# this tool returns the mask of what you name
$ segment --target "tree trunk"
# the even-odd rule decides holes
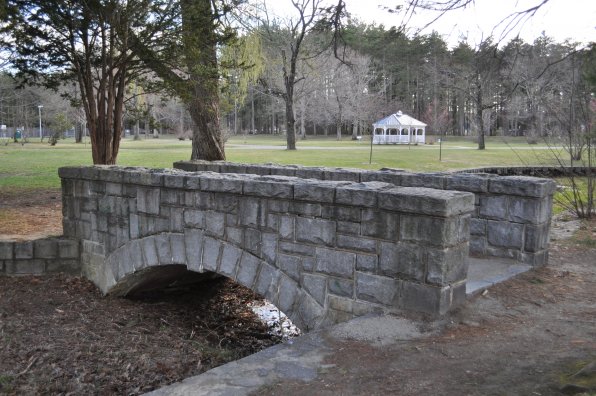
[[[476,119],[477,127],[479,128],[478,133],[478,150],[485,150],[485,129],[483,119],[482,93],[482,87],[479,81],[477,84],[476,99]]]
[[[181,0],[184,49],[189,77],[186,83],[191,85],[190,89],[191,97],[186,99],[189,112],[194,125],[192,144],[191,160],[225,160],[224,143],[220,127],[220,106],[219,101],[217,56],[216,52],[217,38],[213,12],[210,0]]]

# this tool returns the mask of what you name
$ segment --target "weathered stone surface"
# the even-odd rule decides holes
[[[358,254],[356,257],[356,269],[360,271],[376,272],[378,264],[378,255],[362,254]]]
[[[277,257],[278,235],[275,233],[261,233],[261,257],[265,260],[270,263],[274,263]]]
[[[472,235],[476,235],[485,236],[486,234],[487,220],[475,218],[471,218],[470,221],[470,234]]]
[[[56,239],[51,238],[49,239],[42,239],[34,241],[33,246],[34,257],[37,258],[47,259],[48,258],[54,258],[58,257],[58,243]]]
[[[316,265],[315,267],[317,272],[348,278],[353,276],[356,254],[347,252],[323,248],[316,248]]]
[[[545,197],[552,194],[555,191],[556,185],[552,180],[548,179],[522,176],[508,176],[506,177],[491,178],[489,181],[489,192],[513,195],[535,197]]]
[[[550,223],[545,223],[537,225],[525,225],[524,244],[524,250],[527,252],[538,252],[543,250],[548,247],[549,239]]]
[[[33,254],[33,242],[29,241],[25,242],[21,242],[15,243],[14,248],[14,257],[17,259],[31,259],[34,257]]]
[[[337,247],[353,251],[359,251],[369,253],[376,253],[377,249],[377,241],[374,239],[353,236],[343,235],[337,235]]]
[[[170,237],[170,243],[172,259],[172,264],[176,264],[187,265],[186,256],[186,252],[184,234],[170,234],[169,239]]]
[[[399,306],[399,301],[401,284],[402,282],[393,278],[360,272],[356,272],[356,296],[358,299],[390,306]]]
[[[193,271],[201,272],[203,267],[202,264],[203,237],[203,233],[201,230],[191,229],[187,229],[184,233],[185,245],[187,268]]]
[[[160,207],[160,190],[156,188],[149,188],[139,187],[137,190],[137,208],[138,212],[143,213],[158,215]]]
[[[325,304],[326,291],[327,277],[320,275],[311,274],[307,273],[302,273],[302,279],[301,284],[304,289],[314,298],[319,305],[324,306]]]
[[[361,235],[388,240],[397,240],[399,233],[399,218],[398,214],[389,212],[370,209],[362,209]]]
[[[285,242],[280,241],[278,245],[279,245],[279,251],[283,253],[294,254],[304,256],[314,256],[315,252],[315,247],[313,246],[295,243]]]
[[[404,241],[419,242],[434,246],[442,247],[451,246],[467,241],[469,238],[469,216],[447,218],[425,217],[410,215],[402,215],[400,218],[400,240]]]
[[[286,216],[280,216],[279,234],[281,239],[290,240],[294,240],[295,233],[294,232],[294,217]]]
[[[365,183],[358,183],[337,187],[336,192],[335,203],[339,204],[350,205],[365,207],[377,207],[377,200],[378,192],[384,188],[387,189],[393,187],[393,185],[380,182],[367,182]]]
[[[40,275],[45,273],[45,260],[39,259],[24,259],[20,260],[18,259],[5,262],[6,267],[5,272],[10,275]]]
[[[214,174],[206,174],[200,178],[200,187],[202,191],[219,192],[223,192],[241,194],[243,189],[243,178],[234,177],[234,175],[230,175],[227,177],[223,177],[220,175]]]
[[[0,260],[9,260],[13,259],[13,252],[14,242],[10,241],[0,241]]]
[[[254,290],[259,294],[267,299],[272,302],[277,301],[277,283],[281,272],[271,265],[263,262],[261,264],[260,269],[255,285]]]
[[[440,250],[436,249],[430,249],[427,253],[427,268],[426,283],[444,286],[465,280],[467,274],[469,255],[467,244],[462,244],[455,247]]]
[[[306,201],[322,202],[333,203],[335,198],[335,189],[338,184],[322,181],[317,183],[309,182],[299,182],[294,185],[294,199]]]
[[[418,281],[424,281],[426,266],[426,262],[424,253],[424,249],[415,244],[401,243],[396,244],[392,243],[382,242],[381,244],[379,260],[379,272],[384,275],[401,278],[412,279]]]
[[[479,216],[482,218],[494,219],[503,220],[507,218],[507,216],[509,205],[509,197],[505,195],[496,195],[492,196],[481,196],[480,201]]]
[[[232,245],[228,244],[223,244],[223,250],[221,256],[221,261],[218,272],[230,278],[235,279],[238,262],[243,254],[241,249]]]
[[[264,181],[255,179],[249,183],[244,183],[244,194],[268,198],[293,198],[293,187],[290,183],[275,182],[271,180]]]
[[[238,269],[237,277],[236,278],[237,282],[249,288],[252,288],[261,263],[259,259],[253,255],[245,253],[242,256]]]
[[[296,241],[317,244],[321,244],[329,246],[333,245],[335,241],[335,223],[331,221],[317,219],[297,217],[296,220]]]
[[[202,258],[203,268],[210,271],[215,271],[217,270],[222,243],[214,238],[208,237],[204,237],[203,241],[203,254]]]
[[[279,254],[277,257],[276,264],[279,269],[285,274],[296,281],[300,281],[300,274],[302,269],[300,257],[283,254]]]
[[[518,198],[511,201],[508,220],[519,223],[541,224],[546,222],[550,219],[551,211],[550,205],[543,199],[532,199]]]
[[[330,293],[340,296],[349,297],[353,297],[354,291],[354,281],[351,279],[346,279],[331,277],[329,277],[328,282],[328,289]]]
[[[385,191],[379,192],[378,198],[380,208],[402,212],[446,217],[473,211],[474,207],[474,194],[466,192],[438,190],[434,189],[419,187],[398,187]]]
[[[490,245],[498,247],[515,248],[520,248],[523,246],[524,226],[519,224],[501,221],[488,221],[487,226],[487,238]]]
[[[456,174],[446,178],[446,189],[451,190],[465,191],[478,193],[481,192],[488,192],[488,181],[489,177],[487,175],[467,174]]]
[[[210,233],[217,236],[222,237],[224,236],[225,226],[225,214],[213,211],[207,211],[205,214],[205,230]]]
[[[296,282],[288,277],[282,274],[280,277],[279,288],[279,296],[277,304],[280,310],[288,315],[291,315],[293,311],[293,306],[295,302],[298,295],[298,286]]]

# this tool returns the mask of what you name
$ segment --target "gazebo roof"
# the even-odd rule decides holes
[[[403,114],[400,110],[396,113],[388,116],[378,121],[373,124],[375,127],[380,126],[389,126],[387,127],[396,126],[418,126],[425,127],[428,125],[406,114]]]

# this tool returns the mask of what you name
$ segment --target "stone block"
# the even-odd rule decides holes
[[[172,264],[179,264],[186,265],[187,263],[186,258],[186,254],[184,234],[173,233],[169,235],[170,241],[171,252],[172,258]]]
[[[142,242],[139,240],[134,240],[125,248],[128,252],[128,260],[134,271],[137,271],[145,267],[144,259],[143,255]]]
[[[242,194],[243,189],[244,179],[235,175],[228,174],[224,175],[209,174],[201,175],[200,185],[201,191]]]
[[[360,272],[356,272],[356,280],[355,284],[356,288],[356,297],[361,300],[368,301],[374,303],[395,307],[399,305],[399,300],[401,288],[401,281],[396,279]]]
[[[456,174],[447,176],[445,180],[446,184],[446,189],[451,190],[465,191],[478,193],[481,192],[488,192],[488,176],[484,175],[468,174]]]
[[[58,168],[58,174],[60,178],[67,179],[76,179],[81,178],[81,173],[82,169],[89,169],[88,167],[86,168],[77,167],[73,166],[68,166],[70,167],[62,167]]]
[[[260,295],[272,302],[277,301],[278,289],[277,284],[280,274],[279,270],[269,264],[262,262],[261,267],[256,281],[254,290]]]
[[[261,249],[262,245],[261,236],[261,232],[258,230],[250,228],[246,228],[244,231],[244,241],[243,245],[244,249],[252,253],[257,256],[261,256]]]
[[[285,275],[281,274],[279,284],[279,295],[277,303],[277,307],[288,316],[292,315],[294,309],[294,305],[297,299],[298,295],[298,286],[296,282]]]
[[[150,188],[138,187],[137,192],[137,208],[138,212],[150,214],[157,215],[159,214],[160,204],[160,190],[157,188]]]
[[[248,253],[244,252],[240,261],[239,267],[237,273],[237,282],[249,288],[252,288],[261,263],[261,261],[256,257]]]
[[[333,203],[335,198],[335,190],[337,183],[310,180],[306,181],[298,182],[294,185],[294,199],[298,200],[325,203]]]
[[[302,273],[301,287],[312,296],[316,301],[319,305],[324,306],[326,297],[327,277],[325,276],[318,275],[306,273]]]
[[[337,234],[337,247],[353,251],[359,251],[369,253],[377,253],[377,240],[360,237]]]
[[[198,192],[194,194],[195,202],[194,206],[199,209],[204,210],[215,210],[217,206],[216,194],[209,192]]]
[[[309,179],[324,180],[324,168],[320,167],[298,167],[295,172],[295,176],[299,178],[305,179]]]
[[[358,207],[344,206],[328,205],[322,207],[322,218],[336,220],[354,222],[359,222],[361,219],[361,208]]]
[[[274,263],[276,259],[277,253],[278,241],[278,237],[277,233],[261,233],[261,253],[260,257],[265,260],[269,263]]]
[[[77,276],[81,274],[81,267],[80,263],[78,259],[55,259],[53,260],[47,260],[45,273],[64,273]]]
[[[143,253],[145,260],[145,266],[148,267],[155,266],[159,265],[159,258],[157,250],[155,244],[155,237],[146,237],[141,240]]]
[[[15,259],[31,259],[34,257],[33,254],[33,243],[32,241],[29,241],[25,242],[18,242],[14,243],[14,255]]]
[[[538,252],[543,250],[547,248],[549,243],[549,238],[550,224],[551,223],[547,222],[539,225],[525,225],[524,244],[524,251],[529,252]]]
[[[514,223],[503,221],[488,221],[487,228],[487,239],[489,244],[496,247],[514,248],[518,249],[523,246],[524,228],[523,224]]]
[[[40,239],[33,241],[33,257],[41,259],[49,259],[58,257],[58,243],[56,239],[46,238],[48,239]]]
[[[290,255],[282,254],[278,254],[276,262],[276,266],[285,274],[296,281],[299,281],[302,268],[301,261],[300,257]]]
[[[422,282],[424,280],[426,268],[426,259],[423,248],[415,244],[403,243],[392,243],[382,242],[381,245],[379,259],[379,272],[384,275],[414,280]]]
[[[202,258],[203,268],[207,270],[216,272],[217,270],[222,243],[215,239],[210,237],[204,237],[203,248],[203,254]]]
[[[467,192],[439,190],[429,188],[417,187],[396,187],[396,188],[384,191],[378,192],[379,208],[395,211],[410,213],[447,217],[459,214],[472,212],[474,209],[474,194]]]
[[[427,252],[427,268],[426,283],[444,286],[465,280],[469,264],[469,252],[467,244],[462,244],[451,248],[443,249],[429,249]]]
[[[286,216],[280,216],[279,233],[281,239],[290,240],[294,240],[295,235],[294,228],[294,217]]]
[[[538,252],[526,253],[522,253],[520,257],[520,261],[525,264],[528,264],[534,267],[544,266],[548,264],[548,259],[549,253],[546,249]]]
[[[263,222],[264,210],[264,206],[263,202],[259,199],[253,198],[247,198],[239,201],[239,224],[250,227],[257,227],[261,226]]]
[[[239,201],[239,197],[230,195],[222,194],[217,194],[216,203],[216,210],[223,213],[230,214],[237,214],[238,212]]]
[[[322,245],[333,246],[335,242],[335,222],[327,220],[298,217],[296,219],[296,240],[300,242],[313,243],[313,244]]]
[[[510,221],[521,223],[540,224],[550,221],[551,213],[551,209],[546,199],[534,199],[518,198],[516,199],[512,198],[510,203],[509,218]]]
[[[106,194],[111,195],[121,196],[122,194],[122,187],[123,185],[119,183],[115,183],[110,182],[106,183],[106,185],[105,190]]]
[[[267,198],[280,198],[293,199],[293,186],[286,181],[284,182],[277,182],[270,180],[266,181],[256,180],[252,180],[244,183],[244,187],[243,191],[244,195],[249,195]]]
[[[475,218],[471,218],[470,221],[470,234],[473,235],[485,236],[487,232],[487,220],[483,219]]]
[[[217,236],[222,237],[224,236],[225,226],[225,214],[212,211],[206,211],[205,214],[205,230],[210,233]]]
[[[324,273],[336,276],[348,278],[352,278],[353,276],[356,255],[353,253],[322,248],[316,248],[316,261],[315,268],[317,272]]]
[[[289,212],[290,201],[282,200],[268,200],[267,207],[268,211],[270,212],[286,214],[288,212]]]
[[[356,255],[356,269],[359,271],[376,272],[378,264],[378,255],[361,254]]]
[[[350,205],[362,207],[377,207],[377,196],[379,191],[384,187],[393,186],[389,184],[380,182],[367,182],[365,183],[357,183],[345,186],[341,186],[336,189],[335,200],[336,204]]]
[[[492,195],[490,196],[481,196],[480,198],[479,217],[487,219],[506,220],[510,201],[509,197],[504,195]]]
[[[242,246],[244,240],[244,236],[243,229],[238,227],[226,227],[226,231],[225,240],[231,243],[235,244],[239,246]]]
[[[140,234],[140,231],[139,216],[135,214],[131,213],[129,216],[129,234],[131,239],[135,239],[139,238]]]
[[[290,201],[287,213],[295,214],[301,216],[320,217],[322,212],[322,208],[321,204],[317,203],[302,202],[294,201]]]
[[[421,242],[432,246],[443,247],[452,246],[469,240],[469,223],[470,215],[455,217],[445,218],[405,215],[400,216],[400,240],[410,242]]]
[[[362,211],[361,232],[362,236],[366,236],[388,240],[397,240],[399,233],[399,216],[394,213],[387,212],[370,209],[363,209]]]
[[[446,313],[448,306],[447,295],[450,289],[449,287],[442,288],[434,286],[406,281],[402,282],[400,302],[402,308],[415,311],[422,312],[434,315]]]
[[[15,243],[11,241],[0,241],[0,260],[12,260],[13,258],[13,248]]]
[[[236,274],[238,263],[243,253],[241,249],[233,245],[227,244],[223,244],[223,250],[221,254],[221,261],[218,273],[226,276],[232,279],[236,279]]]
[[[532,197],[545,197],[552,194],[555,191],[556,185],[553,180],[541,178],[520,176],[509,176],[507,177],[490,178],[489,183],[489,192],[496,193]]]
[[[179,191],[165,188],[164,187],[161,191],[160,198],[160,203],[162,204],[175,205],[182,204],[183,202],[184,197],[183,193],[179,195]],[[180,197],[182,194],[182,199],[181,201]]]
[[[178,207],[170,207],[169,210],[169,226],[168,230],[171,232],[182,232],[184,228],[183,213],[183,209]]]
[[[401,173],[400,184],[401,186],[414,187],[419,187],[435,189],[439,189],[441,190],[445,188],[445,181],[447,177],[441,174],[417,173],[410,173],[405,172]]]
[[[279,229],[279,215],[270,213],[266,215],[266,218],[265,225],[260,229],[264,231],[268,231],[277,232]]]
[[[192,271],[202,272],[203,268],[202,260],[203,240],[203,232],[200,230],[192,229],[188,229],[184,231],[185,247],[187,268]]]
[[[7,261],[5,270],[8,275],[40,275],[45,273],[45,260],[39,259],[21,259],[23,260],[16,259],[18,260]]]
[[[189,209],[185,209],[183,215],[185,227],[201,228],[205,228],[205,213],[204,211]]]
[[[328,289],[329,293],[336,295],[341,296],[352,298],[354,293],[354,281],[351,279],[345,279],[332,277],[328,277]]]
[[[170,240],[167,234],[159,234],[154,237],[158,256],[160,265],[168,265],[173,264],[171,251]]]
[[[343,312],[352,313],[353,309],[353,299],[329,294],[328,297],[328,303],[329,309],[335,310]]]
[[[338,234],[339,233],[351,235],[360,235],[360,231],[361,227],[359,222],[339,221],[337,221],[336,225]]]
[[[279,245],[279,252],[284,253],[305,256],[315,256],[315,247],[313,246],[295,243],[288,242],[284,242],[280,241],[278,245]]]
[[[294,317],[294,322],[302,331],[306,332],[320,327],[324,314],[324,308],[316,302],[311,296],[306,293],[302,292],[299,297]]]
[[[176,189],[181,189],[185,187],[184,179],[185,175],[182,173],[178,174],[165,174],[163,177],[163,186],[167,188]]]
[[[482,256],[486,255],[487,241],[485,236],[479,236],[471,235],[469,243],[469,252],[471,255],[478,256]]]

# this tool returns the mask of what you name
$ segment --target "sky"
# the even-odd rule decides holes
[[[492,34],[496,40],[506,42],[518,34],[527,42],[531,42],[542,34],[542,32],[560,42],[569,39],[583,43],[596,42],[596,0],[550,0],[537,11],[535,15],[522,22],[501,40],[499,40],[506,25],[499,23],[516,11],[521,11],[541,3],[543,0],[475,0],[474,5],[462,10],[450,11],[421,32],[426,35],[436,29],[451,46],[455,46],[464,37],[472,45],[478,44],[482,39]],[[345,0],[349,12],[355,17],[365,22],[382,24],[388,27],[401,25],[404,20],[404,14],[386,12],[383,7],[395,8],[403,0]],[[406,28],[411,32],[417,31],[432,21],[436,14],[417,9],[416,15],[407,21]],[[275,3],[275,8],[281,10],[285,8],[284,3],[289,4],[289,0],[267,0],[268,4]],[[327,4],[332,4],[334,0],[327,0]]]

